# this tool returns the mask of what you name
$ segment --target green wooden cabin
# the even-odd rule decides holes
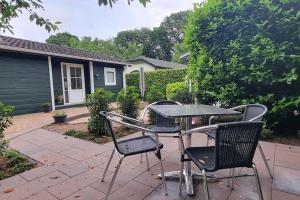
[[[84,104],[86,95],[94,92],[96,88],[103,88],[112,92],[116,93],[124,87],[124,68],[127,64],[119,59],[91,52],[66,47],[58,45],[54,45],[8,37],[0,36],[0,101],[6,104],[15,105],[15,114],[21,114],[39,112],[43,110],[42,105],[48,101],[52,106],[52,110],[59,108]]]

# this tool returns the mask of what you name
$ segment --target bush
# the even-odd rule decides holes
[[[149,72],[145,72],[145,79],[146,93],[151,90],[151,87],[155,85],[156,86],[157,86],[163,93],[165,97],[166,87],[168,83],[172,83],[180,81],[184,81],[187,74],[187,70],[185,69],[179,69],[177,70],[160,70]],[[139,73],[131,73],[126,75],[126,82],[128,86],[133,86],[137,88],[139,88]]]
[[[165,100],[165,92],[163,92],[161,88],[157,85],[153,85],[151,86],[150,86],[148,91],[147,91],[145,99],[150,103],[152,103],[158,101]]]
[[[86,102],[86,105],[89,110],[90,114],[90,117],[88,121],[88,127],[89,131],[98,135],[101,135],[106,134],[106,122],[104,117],[100,115],[100,111],[109,111],[109,103],[111,103],[113,95],[114,94],[101,88],[97,88],[94,93],[88,95]]]
[[[137,118],[138,112],[138,108],[139,94],[136,88],[132,86],[129,86],[126,91],[126,93],[124,89],[122,89],[118,94],[117,100],[119,104],[122,114],[128,117],[135,118]]]
[[[178,101],[179,102],[184,104],[188,104],[193,103],[193,97],[191,93],[190,93],[188,88],[185,82],[174,82],[176,83],[171,83],[167,84],[166,91],[166,95],[168,100]]]
[[[4,138],[4,131],[9,127],[12,125],[12,115],[14,108],[13,106],[2,104],[4,103],[0,102],[0,155],[1,155],[7,146],[7,142]]]
[[[276,1],[264,1],[252,0],[246,1],[226,0],[208,0],[204,5],[195,7],[186,27],[185,36],[185,42],[188,46],[190,51],[189,70],[189,77],[195,81],[198,92],[199,102],[219,103],[224,107],[231,107],[242,104],[251,103],[258,103],[265,104],[269,109],[266,119],[267,127],[277,134],[295,134],[300,128],[300,115],[294,114],[300,111],[300,54],[299,41],[300,12],[300,0]]]

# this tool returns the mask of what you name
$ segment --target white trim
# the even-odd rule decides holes
[[[37,50],[26,49],[24,48],[12,47],[4,45],[0,45],[0,49],[15,51],[22,52],[38,54],[50,56],[54,56],[66,58],[71,58],[83,60],[94,61],[98,62],[111,63],[123,65],[127,65],[127,63],[120,62],[116,61],[112,61],[99,59],[90,58],[78,56],[69,55],[65,54],[54,53],[52,52],[48,52]]]
[[[51,95],[51,99],[52,111],[56,110],[55,109],[55,100],[54,95],[53,80],[52,65],[51,56],[48,56],[48,61],[49,73],[50,87]]]
[[[65,94],[64,81],[63,66],[63,64],[67,64],[62,62],[61,63],[61,75],[62,83],[63,97],[63,102],[64,104],[62,105],[66,105],[65,98]]]
[[[126,84],[126,79],[125,68],[124,66],[123,75],[123,88],[125,91],[126,93],[126,87],[127,89]]]
[[[116,70],[117,69],[113,68],[104,67],[104,73],[105,85],[108,86],[115,86],[116,84]],[[114,74],[114,82],[112,83],[108,83],[107,80],[106,72],[113,72]]]
[[[94,77],[93,66],[93,62],[91,61],[89,61],[89,69],[90,81],[90,85],[91,93],[94,93],[95,89],[94,84]]]

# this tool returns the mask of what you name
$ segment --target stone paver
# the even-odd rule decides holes
[[[20,200],[24,199],[35,200],[41,199],[50,200],[63,199],[72,200],[70,199],[98,200],[103,199],[118,161],[115,155],[104,182],[101,182],[100,179],[112,150],[114,144],[110,143],[102,145],[70,137],[65,136],[41,129],[37,129],[21,135],[11,140],[10,145],[11,147],[40,162],[42,166],[7,179],[0,181],[0,200],[13,199]],[[157,175],[160,171],[158,160],[153,153],[149,153],[150,171],[147,170],[145,159],[140,164],[140,156],[133,156],[124,159],[119,173],[109,199],[135,200],[148,199],[146,200],[175,199],[182,200],[203,198],[203,186],[202,182],[195,182],[194,188],[196,196],[188,196],[184,193],[180,196],[178,193],[178,182],[171,180],[167,181],[169,195],[165,197],[160,178],[157,180]],[[300,193],[299,189],[300,181],[300,147],[270,143],[266,142],[261,142],[262,146],[275,177],[272,185],[272,180],[269,176],[266,168],[258,151],[256,153],[254,159],[260,175],[265,199],[279,200],[280,199],[290,200],[300,199]],[[257,199],[257,191],[254,177],[236,179],[236,185],[235,190],[231,191],[226,185],[226,181],[212,182],[209,183],[210,192],[213,199],[219,200],[226,199],[232,200],[241,199]],[[162,137],[160,139],[164,146],[162,153],[164,170],[169,171],[178,170],[180,165],[179,160],[178,142],[176,138]],[[206,137],[200,134],[196,134],[193,138],[193,145],[205,145],[206,141]],[[236,169],[242,173],[250,173],[251,169],[244,169]],[[221,171],[217,174],[227,174],[227,171]],[[141,134],[129,135],[128,138]],[[8,188],[11,192],[5,193]],[[193,165],[192,169],[197,169]]]

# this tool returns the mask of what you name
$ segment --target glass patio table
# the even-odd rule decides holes
[[[191,127],[193,117],[200,117],[215,116],[236,115],[240,114],[240,112],[212,106],[200,104],[188,104],[184,105],[154,105],[149,108],[151,110],[167,118],[186,118],[186,130],[189,130]],[[184,177],[186,189],[186,193],[189,195],[193,195],[193,175],[201,175],[198,173],[192,172],[191,167],[191,161],[186,162],[184,169]],[[165,172],[165,177],[179,178],[179,171],[173,171],[171,172]],[[192,135],[187,135],[186,139],[186,143],[187,147],[191,146]]]

